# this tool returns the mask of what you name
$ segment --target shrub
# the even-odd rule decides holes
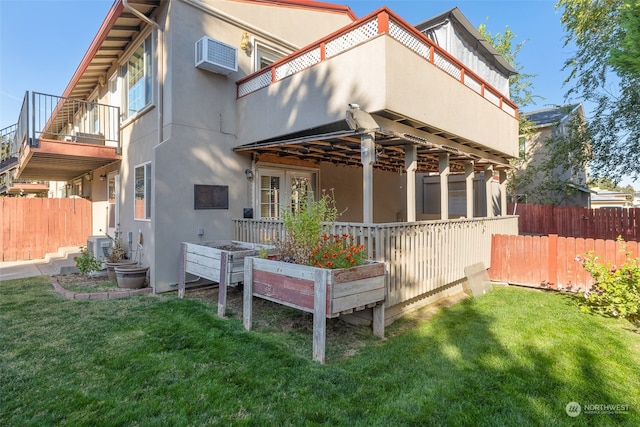
[[[637,324],[640,320],[640,267],[638,259],[630,257],[628,253],[624,264],[618,267],[609,262],[605,263],[600,262],[599,258],[592,253],[588,253],[582,261],[583,266],[591,275],[595,282],[593,286],[583,294],[582,309],[586,311],[591,311],[606,316],[618,318],[624,318]]]
[[[86,246],[80,248],[81,255],[74,258],[77,267],[83,275],[87,275],[92,271],[96,271],[100,270],[101,266],[101,262],[97,260],[93,254],[88,250]]]

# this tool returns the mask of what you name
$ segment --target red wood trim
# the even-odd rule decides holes
[[[326,57],[326,42],[325,44],[324,42],[320,44],[320,59],[321,61],[325,61]]]
[[[378,14],[378,34],[388,33],[389,31],[389,14],[383,11]]]

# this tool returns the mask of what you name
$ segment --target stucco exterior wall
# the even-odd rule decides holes
[[[381,35],[365,43],[238,100],[238,117],[241,122],[252,122],[255,126],[239,130],[238,142],[243,143],[276,136],[344,119],[348,103],[357,103],[366,111],[390,110],[467,139],[509,156],[516,156],[518,147],[518,121],[473,91],[388,36]],[[286,129],[281,129],[280,123],[287,123]]]
[[[158,136],[145,122],[135,123],[130,132],[132,139],[127,149],[128,166],[123,165],[123,181],[130,199],[132,192],[128,170],[134,164],[133,159],[152,159],[153,179],[152,219],[149,223],[153,236],[145,245],[154,247],[144,253],[153,264],[152,279],[156,293],[176,289],[171,285],[178,281],[180,243],[186,241],[232,239],[231,218],[242,218],[243,208],[251,207],[251,182],[246,179],[244,170],[251,167],[250,157],[233,153],[241,129],[253,126],[253,120],[238,121],[236,103],[236,80],[253,71],[251,58],[243,50],[238,51],[239,71],[225,76],[195,68],[195,42],[205,35],[237,47],[244,30],[212,15],[188,2],[173,2],[163,36],[164,80],[163,141],[142,145],[136,142],[135,131]],[[283,35],[298,43],[305,44],[310,32],[289,33],[285,25],[277,25],[283,19],[309,23],[308,11],[296,9],[286,10],[280,15],[277,8],[253,5],[248,9],[245,4],[231,5],[237,2],[210,2],[217,6],[235,6],[227,11],[242,20],[262,29],[266,33]],[[194,210],[194,188],[196,184],[229,186],[229,209]],[[344,17],[329,13],[326,21],[323,14],[318,20],[321,30],[314,29],[311,34],[343,25]],[[204,229],[204,236],[198,236],[198,228]],[[136,221],[130,225],[134,227],[141,225]],[[130,208],[124,203],[123,212]],[[268,106],[262,112],[273,109]],[[269,19],[277,15],[278,19]]]

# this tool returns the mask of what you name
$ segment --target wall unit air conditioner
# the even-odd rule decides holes
[[[104,236],[89,236],[87,240],[87,250],[95,256],[99,260],[100,260],[108,256],[112,245],[111,238]]]
[[[237,48],[205,36],[196,42],[195,47],[195,66],[198,68],[224,75],[237,71]]]

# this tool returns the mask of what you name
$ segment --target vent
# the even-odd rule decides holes
[[[195,49],[195,67],[227,76],[229,73],[237,71],[237,48],[205,36],[196,42]]]

